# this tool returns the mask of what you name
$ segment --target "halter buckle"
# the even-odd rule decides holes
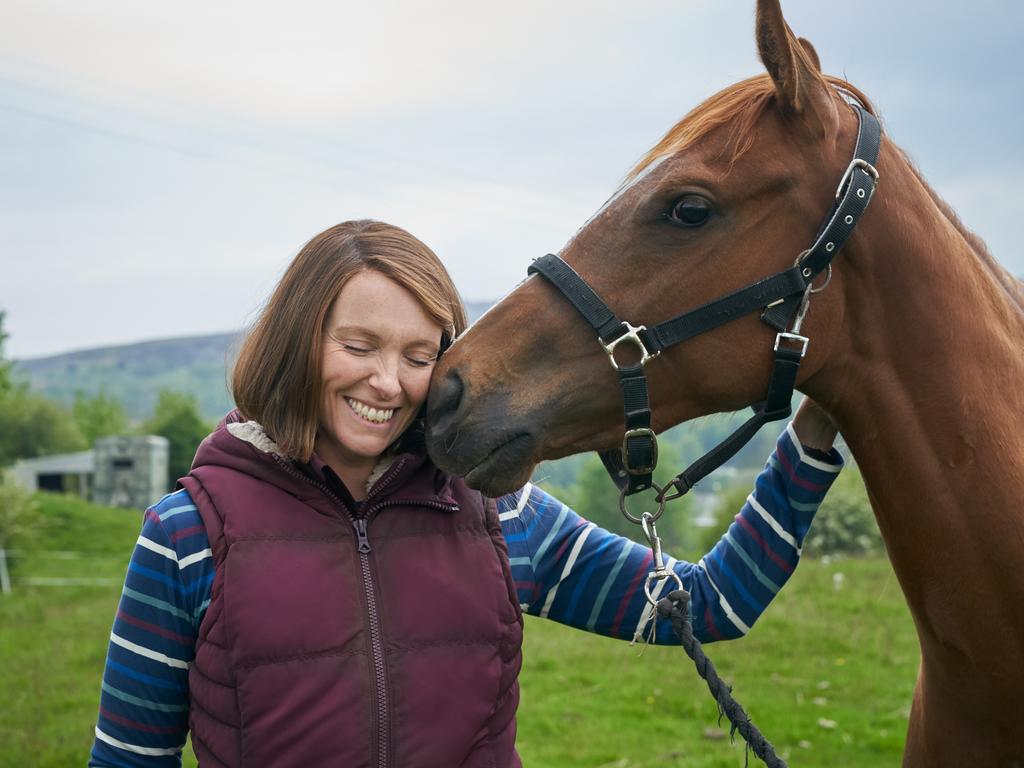
[[[628,430],[624,434],[622,445],[623,468],[631,475],[638,475],[651,474],[654,470],[657,464],[658,458],[658,447],[656,435],[651,428],[642,427]],[[649,466],[633,467],[631,464],[628,447],[630,438],[636,437],[645,437],[649,439],[651,447],[651,462]]]
[[[606,343],[603,339],[598,339],[607,354],[614,369],[620,371],[620,366],[616,360],[614,354],[616,347],[623,342],[629,342],[634,344],[639,348],[641,355],[640,366],[644,366],[649,361],[660,355],[660,350],[651,354],[638,333],[646,330],[646,325],[634,326],[623,320],[622,325],[627,331],[610,342]]]
[[[780,345],[783,341],[800,343],[800,357],[803,358],[805,356],[807,347],[809,342],[809,338],[793,332],[781,332],[777,334],[774,346],[774,351],[778,351]]]
[[[850,181],[855,170],[859,169],[870,175],[876,184],[879,179],[879,173],[873,165],[864,159],[855,157],[851,162],[844,173],[840,181],[836,191],[835,200],[840,201],[843,191]]]

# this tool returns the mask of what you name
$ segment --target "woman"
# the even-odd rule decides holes
[[[617,638],[643,635],[652,618],[640,585],[651,567],[649,550],[595,527],[534,486],[492,501],[434,467],[423,451],[421,417],[433,364],[467,322],[458,295],[443,267],[428,247],[401,229],[373,221],[343,223],[314,237],[294,259],[240,351],[231,386],[238,407],[200,447],[183,487],[149,508],[129,569],[109,648],[91,766],[178,765],[187,732],[203,766],[519,766],[514,744],[523,611]],[[748,629],[795,567],[807,527],[842,461],[830,448],[836,432],[827,416],[805,403],[786,432],[729,534],[697,565],[667,559],[691,593],[696,633],[704,640],[738,637]],[[673,641],[667,626],[656,633],[659,642]]]

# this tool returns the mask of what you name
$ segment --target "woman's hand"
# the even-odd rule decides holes
[[[793,426],[799,440],[806,447],[825,452],[830,450],[838,433],[838,427],[829,413],[810,397],[805,396],[798,408],[793,420]]]

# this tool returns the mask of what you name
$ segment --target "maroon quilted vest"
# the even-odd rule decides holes
[[[273,453],[273,443],[234,416],[201,445],[191,474],[181,482],[193,497],[209,535],[217,572],[189,674],[191,739],[201,766],[392,768],[502,768],[521,765],[514,746],[523,625],[494,504],[434,467],[425,457],[403,453],[372,487],[362,508],[366,517],[355,518],[329,487]]]

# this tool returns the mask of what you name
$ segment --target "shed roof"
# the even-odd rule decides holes
[[[74,474],[93,473],[95,469],[95,454],[93,450],[87,450],[82,452],[47,456],[17,461],[13,468],[17,472],[32,472],[40,474]]]

